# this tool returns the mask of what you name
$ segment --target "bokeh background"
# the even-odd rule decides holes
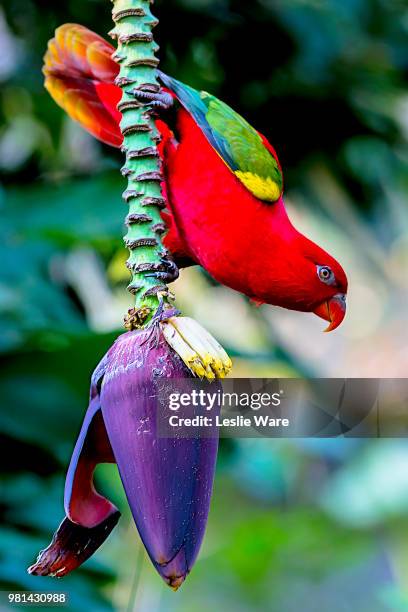
[[[0,238],[0,520],[0,589],[67,590],[72,611],[200,612],[206,610],[289,612],[375,612],[408,610],[408,444],[402,440],[222,440],[209,526],[200,558],[184,586],[174,595],[160,580],[146,558],[132,523],[115,467],[102,465],[97,474],[100,485],[124,512],[121,522],[102,549],[81,569],[61,582],[27,576],[25,569],[48,542],[63,514],[62,495],[64,474],[86,405],[90,372],[118,333],[130,299],[125,290],[122,189],[121,154],[98,143],[67,118],[42,89],[41,58],[55,27],[65,22],[79,22],[105,35],[111,27],[109,0],[3,0],[0,5]],[[257,309],[242,296],[216,284],[198,268],[184,271],[175,286],[180,307],[209,327],[234,357],[235,376],[405,377],[408,369],[408,215],[407,207],[408,71],[408,6],[402,0],[156,0],[155,11],[161,22],[157,32],[163,69],[194,86],[211,91],[232,105],[274,143],[285,171],[287,205],[296,224],[341,261],[350,279],[348,315],[339,331],[322,335],[323,323],[315,317],[264,306]]]

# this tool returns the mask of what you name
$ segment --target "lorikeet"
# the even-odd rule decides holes
[[[169,228],[163,242],[179,266],[195,263],[206,269],[217,281],[246,295],[255,301],[300,311],[313,312],[330,322],[326,332],[337,328],[345,317],[347,278],[340,264],[330,255],[295,229],[288,217],[282,197],[283,183],[282,171],[276,153],[267,140],[226,104],[206,92],[199,92],[166,75],[159,73],[164,92],[151,97],[150,103],[157,106],[158,116],[156,123],[163,138],[159,147],[164,166],[165,186],[169,212],[162,212]],[[68,114],[98,139],[113,146],[120,147],[122,140],[119,124],[121,116],[116,108],[121,96],[121,90],[115,83],[119,65],[112,59],[115,49],[103,39],[83,26],[66,23],[57,29],[44,58],[45,86],[53,98]],[[160,113],[166,98],[173,102],[171,111]]]

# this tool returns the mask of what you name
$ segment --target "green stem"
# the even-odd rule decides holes
[[[124,240],[130,252],[127,264],[132,276],[128,289],[135,297],[135,308],[131,309],[125,319],[125,327],[131,329],[142,327],[148,323],[158,308],[160,294],[167,302],[169,298],[169,290],[165,282],[146,274],[164,269],[161,257],[166,256],[161,239],[165,227],[159,211],[167,204],[161,191],[162,172],[160,159],[157,147],[160,137],[148,106],[136,100],[132,93],[133,89],[157,93],[160,89],[156,76],[156,71],[159,61],[154,55],[158,48],[153,39],[152,29],[158,23],[151,13],[149,0],[113,0],[113,19],[116,25],[110,34],[117,42],[117,50],[113,57],[121,66],[116,82],[122,89],[122,97],[118,107],[122,114],[120,128],[124,137],[122,149],[126,156],[126,161],[121,171],[128,181],[127,188],[122,196],[129,207],[129,212],[125,221],[128,228]]]

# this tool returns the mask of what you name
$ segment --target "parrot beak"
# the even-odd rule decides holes
[[[323,331],[329,332],[337,328],[342,322],[346,313],[346,295],[338,293],[330,299],[325,301],[316,308],[313,312],[318,316],[329,322],[329,326]]]

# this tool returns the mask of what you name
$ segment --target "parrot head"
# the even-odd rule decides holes
[[[342,322],[346,313],[346,299],[348,284],[346,275],[341,265],[327,252],[301,234],[296,232],[296,245],[292,245],[291,251],[294,255],[287,269],[286,280],[289,284],[287,294],[291,303],[284,306],[301,311],[312,312],[329,323],[328,327],[324,331],[328,332],[337,328]]]
[[[296,230],[287,217],[285,211],[282,219],[281,234],[275,236],[275,240],[272,245],[268,243],[263,250],[264,254],[262,261],[263,273],[259,275],[259,269],[251,279],[251,283],[255,288],[257,298],[252,298],[256,304],[264,303],[292,310],[314,313],[328,322],[326,332],[336,329],[342,322],[346,313],[346,299],[348,284],[346,274],[338,261],[323,249]],[[265,256],[270,250],[270,256]]]
[[[340,264],[331,256],[322,249],[314,245],[312,258],[307,258],[308,264],[308,272],[310,276],[310,282],[315,288],[314,302],[311,309],[316,315],[329,322],[328,327],[324,330],[327,332],[334,330],[342,323],[346,313],[346,299],[348,283],[346,275]]]

